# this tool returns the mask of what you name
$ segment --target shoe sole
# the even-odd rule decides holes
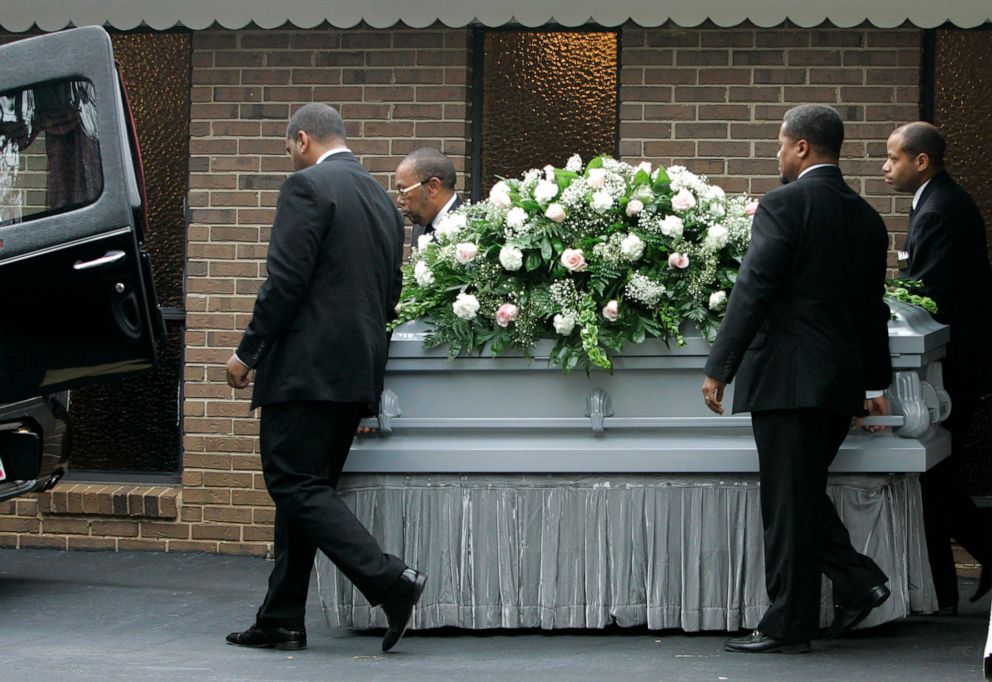
[[[234,642],[228,640],[226,643],[233,646],[237,646],[247,648],[271,648],[276,650],[289,651],[293,651],[302,650],[307,648],[307,643],[295,641],[261,644],[245,644]]]
[[[809,642],[801,642],[792,644],[785,644],[766,649],[735,648],[729,645],[725,645],[725,650],[736,653],[770,653],[797,654],[808,653],[812,650]]]
[[[400,634],[388,649],[383,649],[384,653],[395,647],[403,637],[407,631],[412,618],[414,608],[418,603],[425,585],[427,576],[425,574],[419,573],[414,584],[414,593],[409,616]]]

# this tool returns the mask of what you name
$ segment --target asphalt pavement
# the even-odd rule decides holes
[[[392,653],[380,653],[381,630],[366,632],[326,626],[313,586],[308,617],[308,649],[296,652],[244,649],[224,644],[226,633],[250,625],[272,564],[260,558],[197,554],[79,552],[1,549],[0,554],[0,682],[33,682],[91,680],[369,681],[582,680],[830,680],[980,680],[989,616],[989,596],[972,606],[965,596],[974,590],[974,580],[961,579],[962,605],[958,617],[918,616],[861,631],[843,639],[813,642],[813,653],[750,655],[724,652],[725,633],[690,634],[637,628],[590,631],[471,631],[450,629],[408,633]]]

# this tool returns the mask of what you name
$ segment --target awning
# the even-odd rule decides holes
[[[327,23],[336,28],[351,28],[363,22],[374,28],[387,28],[400,24],[416,28],[428,27],[438,21],[449,27],[518,25],[525,27],[552,25],[575,27],[593,23],[610,28],[629,22],[650,28],[670,22],[683,27],[695,27],[708,20],[721,27],[735,26],[747,21],[761,27],[777,26],[787,21],[805,28],[829,23],[843,28],[868,23],[877,27],[897,27],[907,22],[921,28],[932,28],[948,23],[967,29],[992,21],[992,0],[83,0],[3,0],[0,10],[0,27],[18,33],[36,27],[49,32],[72,26],[102,25],[124,30],[145,26],[160,30],[181,26],[196,30],[218,25],[232,30],[254,25],[267,30],[288,25],[307,29]]]

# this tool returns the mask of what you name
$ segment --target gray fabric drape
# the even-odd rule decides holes
[[[650,629],[728,630],[754,627],[768,605],[764,582],[759,494],[756,476],[710,474],[686,476],[636,475],[345,475],[340,489],[349,505],[382,543],[384,550],[402,557],[430,576],[411,628],[602,628],[614,622],[621,626],[647,625]],[[849,530],[855,546],[872,557],[890,578],[891,598],[865,621],[865,627],[937,608],[926,556],[917,475],[834,475],[827,490]],[[316,561],[321,603],[330,626],[385,627],[382,610],[370,607],[322,554]],[[820,622],[826,626],[832,617],[829,584],[825,578]]]

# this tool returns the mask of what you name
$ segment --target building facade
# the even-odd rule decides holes
[[[109,22],[119,55],[129,51],[131,68],[122,67],[137,108],[149,109],[138,129],[151,175],[152,233],[163,235],[152,256],[173,274],[158,286],[170,320],[172,376],[159,376],[136,389],[140,399],[112,387],[91,406],[84,395],[73,409],[83,440],[72,445],[77,470],[51,492],[0,504],[0,546],[212,552],[265,555],[271,551],[273,508],[260,471],[257,415],[249,409],[249,393],[228,388],[223,366],[246,325],[264,272],[267,241],[279,187],[292,168],[285,153],[285,126],[292,112],[305,102],[324,101],[339,108],[348,125],[349,145],[388,190],[395,166],[406,153],[420,146],[437,146],[454,159],[464,195],[483,190],[487,164],[543,137],[536,104],[521,105],[521,119],[508,123],[493,106],[503,96],[494,77],[498,46],[509,40],[509,55],[543,49],[560,56],[568,73],[577,48],[559,46],[556,35],[608,34],[613,43],[612,105],[582,114],[583,103],[548,95],[564,113],[606,120],[613,135],[611,152],[628,161],[684,165],[730,191],[759,195],[777,185],[776,137],[783,112],[806,101],[835,105],[847,124],[841,167],[850,183],[887,219],[893,251],[903,236],[910,197],[895,195],[880,178],[887,135],[899,124],[925,117],[949,128],[951,169],[979,200],[992,225],[992,109],[982,100],[992,86],[992,36],[986,15],[935,18],[864,21],[842,26],[841,19],[749,16],[657,21],[633,18],[549,23],[540,17],[512,22],[507,18],[394,22],[373,15],[334,21],[251,15],[253,2],[238,18],[160,16],[46,17],[17,2],[10,15],[0,17],[2,43],[81,22]],[[559,140],[546,152],[554,164],[584,148],[582,139],[570,148]],[[515,68],[521,81],[532,77],[535,63],[524,60]],[[531,93],[555,91],[555,87],[536,78]],[[137,405],[141,413],[123,418],[121,410]]]

